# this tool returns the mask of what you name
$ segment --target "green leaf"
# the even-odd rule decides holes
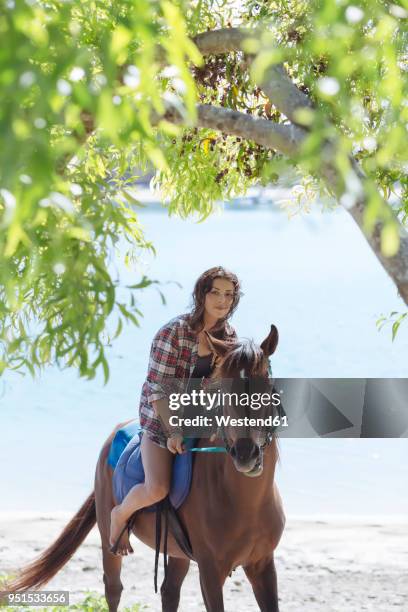
[[[109,379],[109,365],[103,353],[103,355],[101,361],[103,369],[104,377],[104,384],[106,385]]]
[[[132,32],[127,28],[120,24],[112,32],[110,47],[111,59],[116,60],[119,65],[122,65],[126,59],[127,54],[123,53],[127,48],[132,39]]]
[[[392,326],[392,341],[394,341],[400,325],[400,320],[398,320],[394,322]]]
[[[398,225],[394,222],[388,222],[383,228],[381,234],[381,248],[382,254],[386,257],[392,257],[396,255],[398,251],[400,242],[399,240]]]
[[[143,276],[140,282],[136,284],[131,285],[127,285],[127,288],[132,289],[143,289],[153,284],[155,284],[159,281],[149,279],[148,277],[144,276]]]
[[[115,332],[112,339],[116,339],[120,334],[122,332],[123,326],[122,320],[120,317],[118,320],[118,324]]]

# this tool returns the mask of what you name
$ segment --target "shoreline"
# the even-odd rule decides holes
[[[396,516],[344,517],[335,519],[327,515],[300,518],[292,516],[288,517],[283,537],[276,552],[276,563],[282,612],[298,612],[302,607],[308,612],[347,612],[403,610],[408,600],[408,584],[405,578],[408,561],[408,516],[401,522]],[[33,512],[21,511],[17,513],[0,513],[0,574],[6,574],[34,559],[55,539],[72,515],[68,512]],[[68,563],[45,588],[49,590],[70,590],[71,603],[79,603],[88,591],[103,594],[101,550],[98,530],[94,528]],[[144,604],[146,610],[160,610],[159,596],[154,593],[153,580],[154,552],[133,537],[134,554],[124,559],[122,574],[124,588],[120,609],[136,603]],[[236,612],[238,601],[240,610],[255,612],[258,608],[242,568],[238,568],[224,584],[225,612]],[[198,569],[193,562],[182,588],[180,612],[204,612],[199,586]],[[159,563],[159,584],[163,575],[162,557]]]

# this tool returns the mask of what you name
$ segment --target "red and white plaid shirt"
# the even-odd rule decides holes
[[[187,313],[174,318],[160,328],[153,340],[150,354],[147,377],[142,389],[139,409],[140,423],[143,430],[147,432],[150,438],[161,446],[166,447],[166,438],[163,432],[161,424],[151,403],[167,396],[165,389],[168,384],[174,389],[175,383],[180,382],[178,391],[182,391],[191,375],[196,364],[198,352],[198,341],[197,334],[189,326]],[[234,328],[226,323],[226,339],[232,339],[237,337]]]

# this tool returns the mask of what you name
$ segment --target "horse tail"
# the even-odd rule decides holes
[[[0,603],[6,592],[19,592],[31,589],[38,589],[54,577],[57,573],[69,560],[84,540],[96,522],[96,514],[95,495],[93,491],[82,506],[70,521],[56,540],[36,559],[21,570],[15,579],[2,585],[0,593]]]

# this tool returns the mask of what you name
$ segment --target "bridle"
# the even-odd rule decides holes
[[[228,453],[231,457],[234,444],[231,444],[223,422],[222,422],[218,429],[221,438],[223,442],[223,446],[199,447],[190,448],[189,450],[193,452],[223,452]],[[262,462],[262,456],[265,449],[267,447],[272,443],[276,427],[274,426],[268,428],[262,432],[264,435],[262,443],[258,445],[260,452],[260,459]],[[240,372],[240,379],[244,384],[244,393],[249,393],[251,377],[245,375],[245,369],[243,368]],[[222,404],[218,404],[215,409],[215,413],[219,416],[223,416],[223,408]],[[250,425],[245,425],[245,433],[244,437],[250,438]],[[268,375],[271,374],[270,364],[268,364]]]
[[[268,428],[262,431],[262,434],[264,434],[264,438],[262,443],[258,445],[261,452],[263,452],[267,446],[268,446],[272,443],[274,432],[276,428],[272,427],[273,428]],[[220,436],[224,444],[225,451],[230,454],[233,444],[231,444],[225,428],[224,423],[221,423],[220,427],[219,425]],[[251,428],[250,425],[244,425],[244,438],[250,438],[250,432]],[[245,391],[243,392],[248,392],[250,379],[248,376],[243,379],[245,385],[244,387]],[[222,415],[223,406],[219,404],[216,408],[217,415]]]

